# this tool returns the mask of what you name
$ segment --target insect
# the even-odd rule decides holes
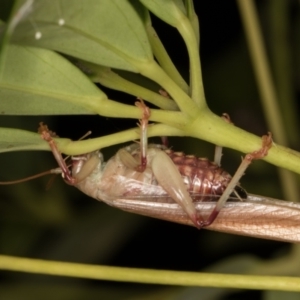
[[[142,102],[137,102],[143,113],[142,119],[140,120],[141,142],[132,145],[119,150],[116,155],[104,163],[103,157],[100,151],[72,157],[72,165],[70,170],[58,149],[53,138],[53,134],[46,125],[40,124],[39,132],[42,138],[47,141],[59,165],[59,169],[55,169],[53,173],[61,173],[65,182],[76,187],[86,194],[111,206],[130,212],[192,226],[199,228],[205,227],[209,229],[231,233],[285,241],[300,242],[300,205],[294,203],[247,194],[238,182],[253,159],[259,159],[265,156],[272,145],[271,135],[263,136],[261,148],[245,156],[240,166],[233,177],[232,177],[216,163],[190,155],[185,155],[181,152],[175,152],[162,145],[147,145],[147,130],[150,111]]]
[[[235,175],[232,177],[215,163],[193,156],[170,150],[162,145],[147,145],[147,128],[150,111],[142,102],[138,102],[138,106],[143,110],[143,116],[140,121],[141,135],[141,143],[132,145],[119,150],[117,154],[105,163],[102,154],[98,151],[78,156],[72,158],[72,170],[70,171],[57,148],[55,143],[47,126],[41,124],[39,131],[43,139],[48,142],[59,165],[64,180],[69,184],[73,185],[86,194],[109,205],[127,211],[188,225],[192,225],[198,228],[206,227],[215,230],[278,240],[295,242],[300,241],[300,205],[253,195],[248,195],[243,188],[239,186],[238,181],[252,160],[264,157],[267,153],[272,144],[271,134],[263,137],[262,147],[258,150],[246,155]]]

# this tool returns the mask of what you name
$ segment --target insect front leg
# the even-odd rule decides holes
[[[272,136],[269,131],[268,135],[264,135],[262,138],[262,147],[258,150],[248,154],[244,157],[238,169],[232,178],[213,210],[206,221],[204,222],[203,226],[207,226],[211,224],[215,220],[223,206],[224,206],[227,200],[230,195],[234,190],[240,179],[243,175],[245,171],[254,159],[255,160],[260,159],[264,157],[268,154],[268,150],[272,147]]]
[[[67,183],[73,186],[76,182],[75,178],[73,178],[69,169],[66,163],[58,149],[56,144],[52,137],[53,137],[54,134],[49,130],[47,125],[40,123],[40,125],[38,129],[38,132],[44,140],[48,143],[57,162],[61,170],[62,176]]]
[[[58,149],[56,144],[53,138],[54,134],[48,129],[47,125],[40,123],[40,127],[39,127],[38,131],[42,138],[48,143],[57,162],[60,168],[62,176],[66,183],[71,185],[75,185],[87,178],[90,175],[100,162],[100,158],[96,155],[89,155],[89,157],[83,156],[72,157],[73,162],[81,163],[80,170],[73,176],[70,171],[66,163]]]
[[[137,167],[137,171],[142,172],[146,169],[147,165],[147,157],[148,139],[147,132],[149,120],[151,113],[149,107],[146,106],[144,102],[141,98],[138,98],[139,101],[136,102],[135,105],[142,110],[142,117],[139,121],[138,125],[140,128],[140,157],[141,161],[139,166]]]

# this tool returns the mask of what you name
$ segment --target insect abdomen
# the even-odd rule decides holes
[[[187,186],[189,193],[195,193],[205,195],[221,195],[224,191],[231,179],[231,175],[216,164],[212,162],[205,158],[199,158],[193,155],[186,155],[182,152],[175,152],[168,149],[166,152],[174,162],[182,176],[184,181]]]

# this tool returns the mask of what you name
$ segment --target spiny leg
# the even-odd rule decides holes
[[[24,178],[16,180],[0,182],[0,185],[11,185],[25,182],[41,177],[46,175],[61,174],[62,172],[60,168],[55,168],[57,169],[52,169],[47,171],[41,172],[41,173],[26,177],[27,178]]]
[[[76,182],[76,178],[72,177],[71,173],[62,156],[58,149],[56,144],[52,137],[56,135],[53,132],[49,130],[47,125],[44,125],[41,121],[39,128],[38,127],[38,132],[44,140],[48,143],[57,162],[61,170],[62,176],[67,183],[73,186]]]
[[[246,170],[253,160],[261,159],[267,155],[269,150],[272,146],[272,136],[269,131],[268,135],[264,135],[262,138],[262,146],[260,149],[246,155],[243,159],[238,169],[234,175],[220,198],[217,203],[215,207],[206,221],[202,225],[202,227],[210,225],[215,220],[223,206],[224,206],[228,198],[233,191],[236,186]]]
[[[148,138],[147,131],[148,127],[148,123],[151,113],[149,107],[146,106],[144,102],[141,98],[138,98],[139,101],[136,102],[135,105],[142,110],[142,117],[139,121],[138,125],[140,128],[140,155],[141,160],[140,164],[137,168],[137,171],[142,172],[146,169],[147,165],[147,158]]]
[[[222,151],[223,147],[221,146],[216,145],[215,147],[214,162],[219,166],[221,166]],[[223,113],[221,117],[224,121],[230,124],[233,124],[231,120],[229,115],[227,113]]]

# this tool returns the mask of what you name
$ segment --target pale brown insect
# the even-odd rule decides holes
[[[214,221],[232,191],[240,198],[247,194],[238,185],[239,177],[253,160],[265,156],[271,146],[272,140],[270,135],[264,138],[262,148],[246,156],[240,168],[237,172],[236,177],[232,179],[230,175],[221,169],[217,164],[192,156],[186,156],[182,153],[175,153],[159,145],[148,146],[147,134],[148,120],[150,116],[150,110],[144,103],[142,99],[135,104],[142,110],[142,117],[139,124],[141,131],[140,146],[135,145],[122,149],[104,165],[102,155],[99,151],[81,156],[73,157],[73,165],[71,173],[58,150],[52,137],[53,135],[46,125],[40,124],[39,132],[44,140],[48,142],[55,157],[61,169],[63,177],[67,183],[75,186],[85,193],[94,198],[105,202],[111,205],[111,201],[119,198],[141,196],[145,197],[154,196],[169,196],[184,210],[195,226],[199,229],[210,224]],[[193,201],[207,200],[208,195],[217,195],[221,196],[216,206],[212,211],[209,217],[205,219],[196,211]],[[226,117],[225,121],[230,122],[229,117]]]
[[[171,151],[162,145],[149,145],[146,150],[135,144],[119,150],[116,155],[104,163],[102,154],[98,151],[72,158],[72,172],[69,171],[46,127],[41,127],[40,131],[44,139],[48,142],[61,168],[64,180],[88,195],[111,206],[127,211],[183,224],[195,226],[199,228],[205,227],[209,229],[238,234],[284,241],[300,242],[300,205],[283,201],[247,194],[238,184],[239,179],[253,159],[258,159],[266,155],[272,144],[271,135],[263,136],[263,148],[246,155],[236,174],[232,177],[215,163],[210,162],[206,159]],[[147,153],[144,158],[141,153]]]
[[[72,166],[70,171],[56,145],[52,137],[53,133],[45,125],[41,124],[39,130],[42,137],[49,145],[59,165],[60,169],[55,169],[53,173],[61,173],[64,179],[68,184],[73,185],[86,194],[111,206],[127,211],[178,223],[195,226],[199,228],[205,227],[209,229],[238,234],[277,240],[295,242],[300,242],[300,205],[279,200],[248,194],[240,187],[238,182],[253,159],[259,159],[265,156],[272,145],[271,135],[263,136],[261,148],[245,156],[233,178],[217,164],[204,159],[170,150],[162,145],[147,145],[147,138],[146,133],[150,111],[144,104],[139,102],[139,106],[143,109],[143,117],[140,121],[141,135],[141,143],[132,145],[119,150],[116,155],[104,163],[102,154],[98,151],[78,156],[72,157]]]

